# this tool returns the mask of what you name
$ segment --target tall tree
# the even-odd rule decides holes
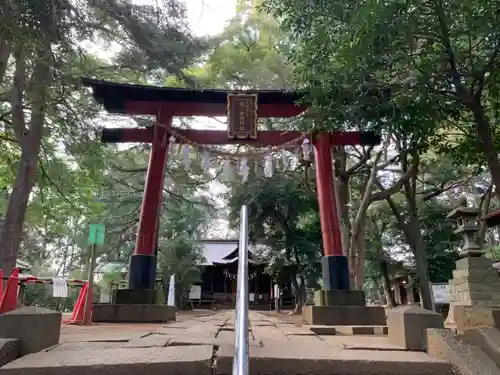
[[[185,26],[184,17],[184,8],[175,1],[164,1],[161,7],[130,5],[129,1],[85,2],[60,1],[38,3],[19,1],[3,2],[0,6],[2,25],[0,29],[0,59],[1,109],[5,110],[1,118],[2,128],[2,139],[10,142],[18,151],[10,154],[19,158],[15,179],[10,192],[0,237],[0,265],[5,272],[10,272],[16,260],[23,233],[23,226],[32,190],[36,182],[40,152],[44,139],[50,143],[48,149],[55,153],[63,147],[79,162],[89,161],[84,157],[78,158],[78,151],[82,152],[82,146],[93,140],[91,120],[97,113],[96,106],[79,86],[78,81],[81,75],[97,75],[101,77],[132,68],[140,72],[135,78],[145,77],[146,73],[168,72],[181,75],[183,69],[203,48],[203,43],[190,35]],[[113,41],[121,48],[113,64],[96,63],[81,46],[80,40],[103,42]],[[58,138],[58,133],[64,133],[64,124],[74,126],[68,135]],[[76,142],[74,137],[80,132],[84,137]],[[79,167],[86,167],[83,162]]]
[[[276,171],[272,178],[267,178],[253,174],[246,184],[236,180],[230,187],[227,197],[231,211],[231,222],[238,223],[240,207],[244,205],[248,205],[249,225],[249,231],[252,242],[267,246],[266,252],[262,254],[269,263],[268,272],[275,279],[284,282],[291,282],[295,295],[297,303],[295,310],[300,313],[304,300],[306,282],[316,284],[319,276],[319,260],[321,254],[319,220],[317,210],[317,204],[314,185],[311,187],[300,171]]]
[[[291,42],[287,47],[301,77],[313,88],[312,97],[319,107],[328,107],[329,111],[323,113],[327,118],[335,114],[350,122],[368,125],[376,118],[388,127],[404,115],[408,129],[423,125],[422,119],[436,131],[442,126],[446,129],[437,133],[436,141],[448,149],[465,150],[472,160],[486,163],[496,186],[500,186],[500,164],[498,156],[498,136],[495,125],[498,121],[498,72],[500,41],[498,31],[500,20],[498,16],[499,2],[458,1],[448,2],[438,0],[397,2],[360,2],[353,4],[349,1],[309,2],[307,6],[293,0],[266,0],[265,9],[274,14],[291,37]],[[413,111],[403,110],[405,103],[412,103]],[[460,134],[451,139],[447,133],[451,130]],[[337,109],[333,109],[331,103],[336,103]],[[495,192],[500,198],[500,188]],[[477,155],[483,156],[479,161]]]

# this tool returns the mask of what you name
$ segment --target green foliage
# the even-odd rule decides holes
[[[317,201],[315,193],[304,178],[303,172],[299,171],[276,171],[272,178],[264,178],[258,175],[252,175],[246,183],[235,182],[230,185],[230,189],[227,195],[230,211],[230,222],[237,226],[241,205],[247,205],[249,218],[249,230],[251,241],[263,245],[265,249],[261,255],[265,259],[269,261],[267,272],[274,278],[284,283],[300,277],[312,287],[316,286],[319,276],[319,261],[321,254],[321,233],[317,209]]]
[[[453,223],[446,217],[452,208],[437,199],[432,199],[420,205],[420,218],[422,235],[425,246],[426,257],[429,267],[429,274],[431,282],[445,282],[452,278],[452,271],[455,267],[455,262],[458,258],[458,250],[461,238],[454,232]],[[414,258],[408,245],[407,240],[385,203],[380,203],[376,209],[371,211],[371,219],[377,221],[378,228],[383,228],[383,233],[375,232],[368,241],[367,262],[367,270],[366,277],[373,282],[379,282],[381,276],[379,266],[379,262],[381,255],[391,264],[391,274],[405,273],[415,268]],[[398,264],[395,260],[402,260],[404,267]],[[402,204],[401,200],[397,202],[398,206]],[[404,216],[404,207],[400,207]]]
[[[160,244],[159,261],[160,274],[164,280],[164,290],[168,291],[168,285],[171,275],[175,275],[176,304],[180,309],[184,308],[191,285],[198,283],[201,279],[201,268],[200,264],[203,264],[204,258],[197,241],[184,234],[182,234]]]
[[[500,183],[496,172],[499,164],[495,151],[500,145],[496,124],[498,120],[498,92],[499,36],[497,32],[500,22],[497,12],[500,2],[462,1],[447,2],[437,1],[366,1],[354,3],[346,0],[338,0],[303,3],[295,0],[265,0],[261,8],[275,16],[290,39],[286,46],[287,55],[295,68],[297,79],[309,88],[309,99],[322,128],[334,128],[352,126],[365,128],[377,127],[388,133],[394,131],[412,134],[412,142],[422,147],[431,145],[447,155],[452,155],[456,165],[471,165],[480,168],[487,162],[496,184]]]
[[[432,282],[446,282],[453,277],[452,271],[455,267],[455,261],[458,260],[458,251],[461,239],[460,236],[454,233],[453,223],[446,217],[450,211],[450,207],[435,200],[427,202],[421,211],[422,218],[421,219],[423,236],[429,268],[430,277]]]
[[[32,190],[28,183],[23,194],[30,197],[24,224],[23,242],[19,256],[49,274],[55,273],[68,275],[88,264],[89,254],[85,244],[89,223],[105,223],[107,228],[105,247],[99,249],[99,260],[126,260],[133,248],[147,162],[148,147],[114,148],[99,143],[98,125],[122,120],[112,116],[103,116],[102,108],[79,82],[82,76],[134,83],[140,83],[170,74],[184,79],[183,70],[208,47],[207,39],[194,37],[185,24],[185,6],[174,0],[165,0],[152,5],[131,5],[129,1],[114,0],[102,2],[42,2],[9,2],[1,6],[0,50],[0,160],[5,161],[0,167],[0,218],[7,215],[7,202],[16,176],[20,155],[32,149],[24,149],[9,101],[10,93],[19,81],[14,79],[14,62],[25,65],[29,75],[37,63],[36,53],[41,45],[51,56],[51,85],[44,85],[44,118],[40,152],[37,171]],[[196,197],[198,184],[204,184],[209,176],[189,176],[174,162],[166,180],[164,221],[176,224],[175,231],[182,232],[181,223],[166,214],[196,217],[193,212],[202,212],[197,216],[209,217],[211,204],[207,199]],[[19,88],[28,110],[33,98],[41,90],[26,77],[27,85]],[[201,230],[202,224],[200,220],[189,223],[191,232]],[[6,241],[1,241],[0,252],[11,251]],[[164,237],[172,233],[171,225],[159,234]],[[111,50],[109,56],[104,56],[102,50]],[[27,207],[19,207],[15,211],[23,211]]]
[[[447,281],[456,258],[457,238],[445,217],[451,199],[461,192],[476,194],[467,184],[485,167],[485,155],[476,140],[478,113],[458,90],[447,41],[451,41],[460,83],[471,89],[491,124],[498,122],[497,35],[497,3],[433,2],[377,2],[266,0],[261,7],[271,14],[261,13],[243,1],[237,1],[238,14],[215,39],[195,38],[186,28],[184,7],[172,0],[149,6],[131,5],[126,0],[98,2],[10,2],[0,27],[0,50],[14,40],[31,73],[37,61],[35,54],[44,40],[39,35],[49,36],[54,81],[45,87],[46,116],[37,173],[29,201],[20,256],[34,265],[34,273],[71,275],[83,278],[89,257],[86,241],[89,223],[106,223],[106,245],[99,249],[98,260],[126,262],[134,247],[150,146],[105,146],[98,141],[98,124],[122,123],[123,119],[102,114],[102,108],[78,82],[81,75],[131,83],[153,82],[178,87],[256,88],[267,89],[307,88],[307,100],[311,105],[307,119],[264,119],[260,124],[262,129],[377,129],[390,138],[396,165],[418,161],[415,201],[432,282]],[[303,286],[316,287],[320,275],[321,235],[315,185],[301,167],[294,171],[276,171],[272,179],[253,174],[247,183],[232,182],[225,197],[230,213],[229,222],[236,227],[241,205],[248,204],[252,242],[263,245],[262,256],[269,261],[268,273],[281,282],[299,279]],[[208,186],[215,176],[204,172],[195,158],[188,173],[172,155],[167,166],[158,238],[159,274],[166,279],[175,273],[179,299],[199,279],[202,256],[197,241],[207,234],[207,223],[220,205],[211,198]],[[384,201],[371,206],[364,226],[366,245],[365,289],[376,290],[380,283],[380,259],[386,260],[393,275],[414,268],[409,240]],[[12,124],[13,118],[9,98],[14,82],[13,50],[8,61],[0,60],[0,160],[7,161],[0,164],[0,216],[4,216],[23,148]],[[347,217],[359,208],[368,172],[365,164],[345,181],[350,199]],[[26,291],[28,303],[57,308],[57,301],[46,297],[47,291],[37,286]],[[81,40],[114,51],[114,44],[122,47],[109,59],[82,47]],[[399,191],[392,197],[406,224],[410,207]],[[23,103],[28,109],[38,88],[27,85]],[[349,167],[359,161],[348,148],[345,162]],[[391,177],[390,166],[379,171],[380,182]],[[14,11],[13,3],[22,3],[25,22]],[[498,137],[496,129],[489,129],[495,143]],[[140,127],[149,119],[135,118]],[[40,15],[49,14],[42,28]],[[450,35],[444,35],[441,20]],[[119,276],[109,273],[106,281]],[[67,300],[70,307],[76,295]]]

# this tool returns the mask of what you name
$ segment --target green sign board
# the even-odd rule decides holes
[[[105,225],[103,224],[90,224],[89,230],[88,245],[104,245],[105,239]]]

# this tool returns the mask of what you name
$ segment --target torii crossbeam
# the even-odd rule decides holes
[[[302,97],[300,93],[277,91],[257,91],[195,90],[133,85],[87,79],[83,79],[83,84],[92,88],[94,97],[108,112],[135,115],[155,115],[161,125],[147,128],[134,128],[104,129],[102,133],[102,141],[107,143],[144,142],[152,144],[138,229],[135,249],[130,261],[129,288],[135,290],[153,289],[155,285],[156,269],[155,245],[164,180],[164,172],[168,149],[169,137],[167,127],[171,127],[173,116],[227,116],[229,107],[229,131],[175,129],[175,132],[195,143],[208,145],[243,144],[260,147],[281,145],[300,137],[301,132],[265,131],[257,132],[256,121],[258,117],[295,117],[307,108],[296,104]],[[322,132],[314,135],[313,140],[316,162],[316,178],[324,254],[322,262],[323,289],[329,291],[349,289],[348,263],[342,247],[341,237],[334,186],[331,149],[333,145],[377,145],[381,138],[372,132]]]

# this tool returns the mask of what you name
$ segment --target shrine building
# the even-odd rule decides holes
[[[214,239],[216,240],[203,240],[201,241],[204,260],[202,264],[201,283],[201,299],[200,303],[204,304],[215,303],[219,305],[233,305],[236,297],[236,291],[238,260],[238,240]],[[269,305],[270,292],[272,285],[272,281],[269,275],[265,273],[265,268],[268,264],[260,259],[249,250],[249,303],[256,305]]]

